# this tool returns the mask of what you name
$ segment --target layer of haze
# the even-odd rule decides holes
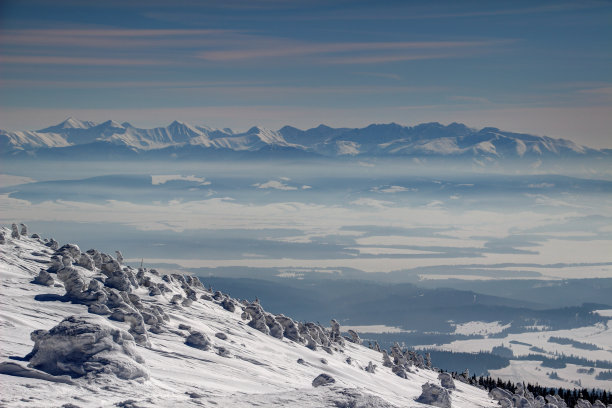
[[[162,163],[73,163],[12,166],[18,174],[0,177],[0,222],[6,225],[16,221],[29,223],[33,232],[109,252],[122,248],[125,257],[137,263],[143,258],[148,265],[171,264],[192,268],[245,267],[277,270],[279,274],[347,270],[370,272],[408,271],[407,275],[430,279],[461,277],[469,279],[512,278],[550,279],[612,277],[612,205],[612,182],[555,175],[509,175],[427,168],[403,161],[322,163],[256,162]]]

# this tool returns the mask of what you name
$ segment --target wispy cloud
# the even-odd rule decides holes
[[[580,9],[592,8],[598,6],[596,3],[590,3],[586,2],[580,3],[572,2],[547,5],[517,8],[506,8],[483,10],[475,10],[463,12],[435,13],[428,14],[426,13],[407,16],[407,18],[416,19],[430,19],[453,18],[487,17],[498,16],[518,15],[550,13],[553,12],[561,12]]]
[[[271,189],[282,190],[286,191],[297,190],[297,187],[287,185],[281,181],[275,180],[270,180],[270,181],[262,183],[256,183],[252,185],[260,189]]]
[[[260,86],[262,89],[270,85],[270,82],[260,81],[165,81],[161,80],[153,81],[118,81],[96,80],[85,81],[71,80],[31,80],[0,78],[0,86],[7,88],[11,87],[24,88],[59,88],[68,89],[72,88],[83,89],[101,88],[105,89],[112,88],[128,89],[133,88],[147,88],[151,89],[162,88],[174,88],[179,89],[186,88],[190,89],[199,88],[220,88],[243,87],[255,87]]]
[[[83,29],[20,29],[4,30],[0,39],[0,43],[6,46],[37,47],[43,46],[64,47],[81,47],[122,49],[139,47],[149,48],[176,47],[181,48],[209,46],[217,45],[221,41],[226,44],[237,44],[245,40],[245,35],[233,30],[197,29],[109,29],[85,28]]]
[[[80,28],[76,29],[11,29],[2,31],[0,42],[4,49],[3,62],[11,64],[98,65],[102,66],[163,65],[181,63],[209,63],[230,64],[247,61],[266,62],[271,59],[303,64],[306,57],[309,63],[350,64],[377,64],[391,62],[463,57],[470,52],[485,52],[513,42],[507,39],[480,39],[467,41],[443,39],[432,41],[367,41],[323,42],[298,40],[286,37],[263,35],[246,31],[215,29],[120,29]],[[373,74],[398,79],[393,74]]]
[[[487,104],[491,103],[492,102],[488,99],[484,97],[472,96],[468,96],[456,95],[454,96],[450,96],[447,98],[451,101],[464,102],[470,103]]]
[[[404,79],[400,75],[392,73],[376,72],[355,72],[355,74],[360,75],[374,77],[390,79],[396,80],[398,81]]]
[[[578,92],[585,94],[594,94],[599,95],[612,96],[612,86],[606,86],[602,87],[592,88],[579,90]]]
[[[275,44],[264,44],[254,47],[245,47],[227,50],[214,50],[201,52],[197,56],[202,59],[209,61],[233,61],[269,58],[291,58],[317,55],[328,57],[327,61],[338,63],[370,63],[438,58],[458,55],[449,51],[461,48],[480,48],[512,42],[512,40],[485,40],[483,41],[441,41],[419,42],[347,42],[325,43],[304,43],[288,41],[284,44],[281,40]],[[437,50],[437,53],[430,54],[423,52]],[[419,53],[407,53],[416,49]],[[393,54],[380,54],[385,52],[396,52]],[[449,50],[446,52],[439,52],[439,50]],[[370,53],[367,55],[360,55],[364,53]]]
[[[495,7],[498,3],[493,2],[483,3],[476,3],[477,7],[449,7],[443,4],[444,11],[434,3],[424,7],[414,6],[407,2],[403,6],[391,5],[380,7],[375,10],[367,9],[366,11],[357,9],[356,10],[344,9],[340,12],[330,12],[323,15],[310,13],[295,15],[291,18],[298,20],[330,19],[337,20],[369,20],[373,18],[380,20],[424,20],[447,19],[464,19],[486,17],[547,14],[567,12],[575,10],[586,10],[604,7],[609,3],[605,1],[588,1],[583,2],[570,2],[528,7],[516,7],[512,8],[502,7]],[[457,6],[463,6],[463,4],[456,2]]]
[[[2,55],[1,59],[4,64],[25,64],[44,65],[48,64],[53,65],[70,65],[93,66],[140,66],[163,65],[168,65],[174,62],[169,61],[146,59],[118,58],[73,57],[61,56],[27,55],[27,56],[20,55]]]

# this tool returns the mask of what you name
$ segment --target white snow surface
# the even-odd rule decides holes
[[[473,321],[455,325],[455,330],[454,334],[471,335],[486,335],[499,333],[503,331],[504,329],[509,328],[511,324],[502,325],[499,321],[492,322]]]
[[[598,323],[592,326],[563,330],[549,330],[542,326],[533,326],[534,331],[519,333],[510,333],[503,337],[488,337],[476,339],[456,340],[450,343],[433,347],[437,349],[458,352],[476,353],[480,351],[491,351],[493,347],[503,346],[512,350],[514,356],[540,355],[554,359],[556,355],[575,356],[591,360],[612,361],[612,318],[605,323]],[[497,370],[489,370],[492,376],[515,382],[522,381],[541,384],[546,386],[572,388],[579,386],[576,381],[580,380],[582,387],[606,389],[610,389],[610,382],[605,380],[598,380],[594,377],[601,371],[606,370],[597,369],[591,374],[577,372],[578,368],[589,370],[588,366],[580,367],[569,363],[565,369],[550,368],[541,366],[541,361],[511,360],[511,365]],[[552,337],[568,338],[572,340],[597,346],[597,350],[590,350],[574,346],[570,344],[560,344],[548,341]],[[469,322],[464,325],[461,330],[465,334],[487,334],[478,332],[478,327],[484,327],[481,322]],[[550,379],[545,373],[556,371],[561,379]],[[602,310],[596,312],[603,316],[611,310]],[[419,348],[431,348],[430,344],[416,347]],[[499,326],[498,322],[486,323],[487,324]],[[533,347],[544,351],[534,350]],[[461,331],[457,330],[456,335]]]
[[[79,406],[113,406],[132,399],[132,406],[144,407],[165,406],[211,406],[222,407],[269,406],[313,407],[344,406],[380,407],[387,406],[418,407],[427,405],[415,402],[425,382],[439,383],[436,372],[422,369],[408,375],[408,380],[398,377],[382,364],[382,354],[351,342],[330,354],[320,348],[314,351],[286,338],[278,339],[251,328],[241,317],[242,307],[238,305],[235,312],[226,311],[216,302],[201,299],[200,294],[209,293],[199,288],[198,299],[188,306],[173,305],[169,300],[182,290],[178,285],[170,285],[172,292],[153,296],[142,286],[132,291],[144,305],[158,305],[170,318],[161,334],[148,333],[150,347],[136,346],[150,375],[150,379],[122,380],[110,375],[92,379],[75,378],[67,383],[50,381],[50,376],[35,370],[29,370],[40,375],[36,378],[0,374],[0,406],[17,407],[24,406],[55,407],[70,403]],[[66,292],[57,278],[55,286],[41,286],[31,282],[41,269],[46,269],[54,251],[44,245],[41,240],[25,237],[12,239],[8,228],[2,228],[7,243],[0,245],[0,364],[10,362],[26,368],[27,362],[18,360],[32,350],[31,332],[38,329],[49,330],[70,315],[87,314],[87,306],[51,299]],[[457,389],[451,396],[453,408],[497,406],[484,391],[458,382]],[[185,345],[186,331],[178,328],[180,324],[188,325],[212,338],[213,348],[206,351]],[[322,373],[330,374],[337,382],[331,386],[313,387],[312,380]],[[90,271],[75,265],[84,276],[100,276],[99,270]],[[230,353],[229,357],[219,356],[214,347],[224,347]],[[128,324],[107,319],[108,323],[125,330]],[[374,374],[364,370],[370,361],[378,366]],[[160,276],[150,274],[151,282],[163,282]],[[37,300],[46,295],[48,300]]]

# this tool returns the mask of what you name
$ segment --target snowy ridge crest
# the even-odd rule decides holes
[[[0,398],[3,405],[16,405],[25,392],[36,406],[55,406],[72,398],[88,406],[125,404],[129,401],[134,406],[197,406],[214,404],[220,406],[348,406],[381,407],[429,405],[441,407],[490,407],[496,404],[485,391],[470,385],[468,375],[452,377],[433,368],[429,357],[395,346],[390,351],[382,350],[376,344],[370,348],[362,346],[358,333],[350,330],[343,336],[339,323],[332,319],[329,328],[310,322],[297,322],[289,317],[266,312],[258,301],[241,300],[204,286],[199,279],[189,275],[161,273],[153,269],[125,265],[120,251],[114,257],[93,249],[83,252],[74,244],[59,245],[54,239],[42,239],[36,234],[29,236],[26,225],[13,225],[11,229],[2,228],[0,235],[0,281],[11,290],[2,290],[3,312],[0,316],[0,324],[7,329],[1,332],[3,348],[0,373],[6,391]],[[47,386],[51,381],[58,391],[50,393]]]
[[[256,126],[242,133],[236,133],[229,129],[216,129],[175,121],[168,126],[149,129],[137,128],[126,122],[121,124],[112,120],[100,123],[69,118],[60,124],[36,131],[18,132],[0,131],[0,144],[5,154],[11,155],[48,149],[61,149],[96,145],[94,150],[99,153],[121,147],[137,152],[147,152],[165,149],[198,152],[200,148],[212,151],[256,152],[278,151],[279,156],[291,150],[296,153],[332,157],[350,156],[413,157],[465,157],[484,160],[521,159],[538,159],[542,157],[609,157],[609,150],[598,150],[578,145],[572,141],[510,132],[488,127],[478,130],[456,123],[445,126],[439,123],[425,123],[410,127],[394,124],[373,124],[363,128],[333,128],[323,125],[307,130],[286,126],[276,131]]]

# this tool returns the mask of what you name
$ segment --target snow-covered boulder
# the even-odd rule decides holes
[[[422,392],[416,401],[424,404],[436,406],[442,408],[451,408],[451,401],[450,396],[447,390],[440,386],[434,384],[428,383],[422,384]]]
[[[14,239],[20,239],[20,234],[17,226],[14,222],[11,227],[12,233],[11,232],[11,237]]]
[[[211,346],[211,342],[209,338],[203,333],[199,331],[192,331],[190,335],[186,339],[185,344],[189,345],[189,346],[203,350],[209,350]]]
[[[48,239],[50,240],[44,245],[46,246],[53,250],[58,250],[59,246],[59,243],[55,240],[52,238]]]
[[[281,314],[275,316],[275,320],[282,326],[283,330],[283,335],[287,338],[298,343],[302,343],[304,340],[300,334],[298,326],[292,319]]]
[[[144,319],[140,312],[130,305],[127,304],[123,307],[114,309],[109,317],[110,319],[122,322],[126,322],[130,324],[129,332],[133,335],[136,342],[144,346],[150,346],[147,335]]]
[[[533,408],[533,406],[529,400],[523,396],[521,395],[515,394],[512,396],[512,400],[514,407],[519,408]]]
[[[92,249],[86,250],[86,254],[90,256],[90,257],[94,262],[94,266],[99,269],[101,268],[102,264],[102,258],[101,254],[98,250]]]
[[[120,291],[131,291],[131,280],[129,277],[127,272],[118,267],[112,271],[107,274],[108,278],[105,282],[105,286],[110,288],[114,288]]]
[[[253,302],[248,306],[244,309],[244,313],[250,318],[249,326],[265,334],[270,334],[270,330],[266,322],[266,318],[265,313],[259,303]]]
[[[307,334],[317,346],[328,347],[330,346],[330,340],[325,331],[321,326],[312,322],[306,322],[306,323],[298,325],[299,330],[301,335],[308,340]]]
[[[111,314],[111,310],[105,304],[99,303],[93,303],[88,306],[88,312],[91,313],[99,315],[109,315]]]
[[[452,377],[451,374],[447,373],[448,372],[443,372],[438,375],[438,379],[440,380],[441,384],[441,386],[449,390],[453,390],[457,388],[456,387]]]
[[[323,373],[319,375],[312,381],[312,386],[315,387],[324,386],[332,384],[336,382],[336,380],[328,374]]]
[[[579,398],[576,403],[575,406],[575,408],[591,408],[592,406],[592,405],[589,401]]]
[[[559,408],[567,408],[567,404],[566,403],[559,395],[555,394],[553,395],[548,395],[546,396],[546,400],[550,403],[555,405]]]
[[[35,330],[30,336],[35,343],[34,348],[28,356],[30,366],[53,375],[61,375],[66,374],[74,377],[110,374],[122,379],[149,378],[149,373],[144,364],[144,360],[137,354],[134,339],[127,331],[114,327],[104,318],[93,315],[69,316],[50,330]]]
[[[334,342],[341,338],[340,325],[335,319],[330,320],[331,326],[330,340]]]
[[[389,356],[387,350],[383,350],[382,355],[383,353],[383,366],[388,367],[392,367],[393,365],[392,361],[391,361]]]
[[[272,314],[266,313],[265,316],[266,325],[268,326],[270,335],[279,339],[282,339],[284,334],[283,326],[278,322]]]
[[[75,244],[70,244],[70,243],[64,245],[58,249],[58,253],[65,256],[67,255],[71,257],[73,260],[79,258],[81,253],[80,248]]]
[[[38,275],[34,278],[33,283],[45,286],[52,286],[54,283],[54,278],[45,270],[40,270]]]
[[[395,365],[392,368],[392,372],[398,376],[402,378],[407,379],[408,377],[406,371],[403,366]]]
[[[235,310],[235,305],[233,301],[229,298],[225,298],[221,303],[221,306],[226,310],[233,313]]]
[[[353,330],[348,330],[348,333],[351,337],[350,341],[353,343],[358,344],[362,344],[362,341],[357,333]]]
[[[86,253],[81,253],[79,257],[76,261],[77,265],[89,270],[92,271],[95,269],[95,263],[91,256]]]
[[[511,399],[513,394],[506,390],[497,387],[492,389],[489,393],[489,397],[495,400],[500,400],[504,398],[506,398]]]
[[[87,304],[96,303],[105,303],[107,299],[107,293],[102,289],[103,285],[95,279],[90,279],[83,275],[83,273],[76,268],[72,266],[72,258],[67,255],[62,257],[63,267],[57,271],[57,276],[59,280],[63,282],[67,297],[74,302]]]

